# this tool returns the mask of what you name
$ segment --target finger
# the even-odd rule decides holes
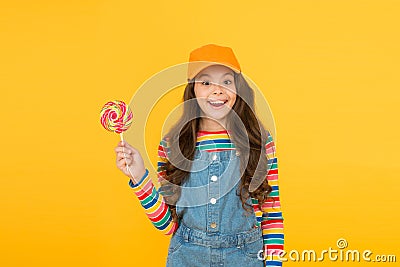
[[[116,147],[124,147],[124,144],[120,141],[119,141]]]
[[[121,143],[117,143],[119,144],[115,147],[115,150],[131,150],[129,149],[131,148],[126,145],[121,145]]]
[[[129,158],[127,159],[123,158],[119,158],[117,161],[118,164],[122,166],[125,166],[126,164],[131,165],[133,162],[133,160]]]
[[[132,159],[132,155],[122,152],[118,152],[117,155],[117,157],[122,158],[129,159],[127,158]]]
[[[130,166],[132,165],[133,161],[128,159],[127,158],[126,163],[129,167]]]
[[[121,162],[125,163],[128,159],[125,157],[121,156],[117,156],[116,161],[117,163]],[[132,160],[130,157],[129,160]]]
[[[126,164],[125,161],[122,161],[118,163],[117,166],[119,170],[120,170],[125,174],[129,176],[130,173],[128,172],[127,167],[128,166],[130,166]]]
[[[128,143],[125,143],[125,149],[129,149],[133,151],[134,153],[138,153],[138,150],[132,146]]]
[[[127,143],[124,139],[123,141],[119,141],[118,144],[118,146],[126,146]]]
[[[125,158],[125,154],[124,156],[123,153],[119,152],[116,154],[117,161],[118,161]]]
[[[117,168],[123,171],[126,167],[126,165],[125,161],[117,161],[116,166],[117,164]]]
[[[121,157],[117,157],[116,161],[118,165],[118,163],[122,163],[120,164],[125,163],[126,159],[125,161],[125,158]]]
[[[131,149],[122,147],[116,147],[115,150],[116,153],[120,152],[128,154],[132,154],[133,153]]]

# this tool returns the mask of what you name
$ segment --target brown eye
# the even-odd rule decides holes
[[[208,81],[204,81],[203,80],[202,85],[210,85],[210,82]]]
[[[223,82],[227,85],[233,84],[232,83],[232,81],[230,80],[226,80]]]

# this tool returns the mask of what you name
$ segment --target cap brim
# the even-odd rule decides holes
[[[188,76],[188,81],[192,80],[196,75],[204,69],[210,66],[215,65],[222,65],[227,67],[233,70],[234,72],[238,73],[242,72],[235,67],[228,64],[226,64],[219,62],[199,61],[192,61],[194,62],[189,62],[188,67],[187,78]]]

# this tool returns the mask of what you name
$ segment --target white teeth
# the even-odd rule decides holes
[[[212,104],[223,104],[226,102],[224,101],[208,101]]]

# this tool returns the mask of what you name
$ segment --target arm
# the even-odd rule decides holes
[[[130,178],[129,185],[132,189],[135,194],[138,198],[142,206],[145,210],[146,214],[155,227],[166,235],[172,234],[176,231],[178,224],[172,220],[171,212],[169,206],[165,202],[163,197],[156,189],[151,179],[148,174],[150,174],[146,168],[146,173],[138,183],[134,184]],[[165,164],[167,160],[166,155],[166,143],[163,139],[159,144],[158,151],[158,155],[157,172],[159,179],[162,174],[162,168]]]
[[[264,243],[264,248],[266,259],[266,266],[282,266],[282,262],[280,261],[278,256],[284,247],[284,242],[283,219],[280,202],[278,180],[278,167],[275,146],[273,139],[270,133],[268,131],[268,136],[266,146],[265,146],[268,159],[268,164],[270,167],[267,173],[268,184],[272,186],[272,190],[267,200],[263,204],[261,208],[262,212],[262,220],[261,224],[262,228]]]

